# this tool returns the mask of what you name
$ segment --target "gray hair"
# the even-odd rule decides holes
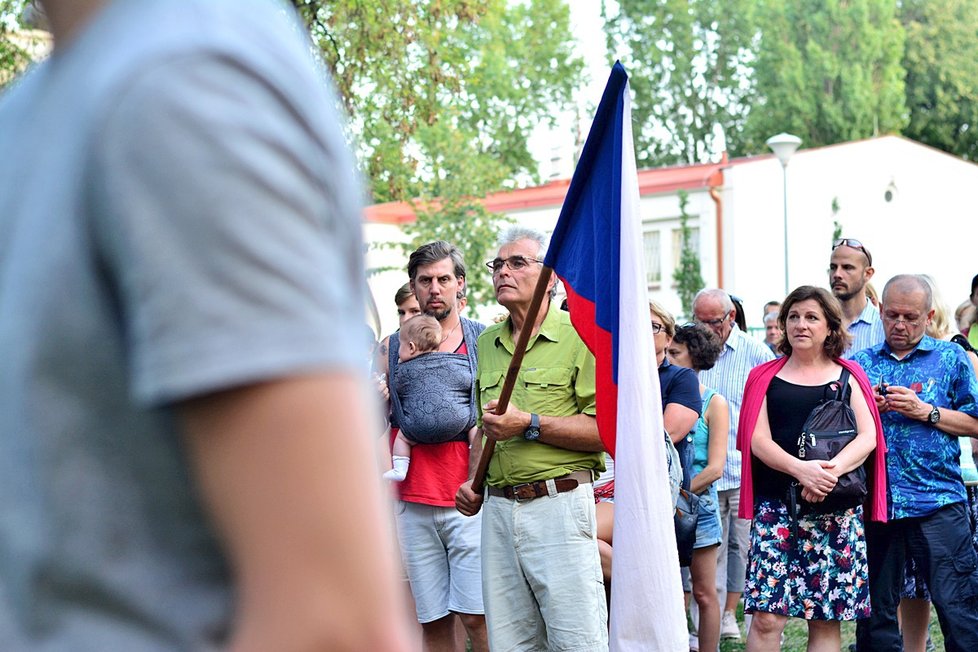
[[[538,251],[536,256],[539,260],[543,260],[549,247],[549,238],[543,233],[537,230],[525,226],[513,225],[502,231],[497,241],[498,249],[521,240],[530,240],[538,244]],[[557,294],[560,281],[554,276],[555,282],[549,293],[550,299],[553,299]]]
[[[765,326],[771,323],[778,323],[779,312],[769,312],[764,316],[763,321]]]
[[[502,232],[499,237],[497,243],[499,248],[512,244],[520,240],[531,240],[537,243],[539,248],[536,258],[543,259],[546,254],[549,244],[549,239],[546,235],[539,231],[528,227],[518,226],[511,226]]]
[[[696,293],[693,302],[694,308],[701,298],[710,298],[719,302],[725,313],[728,313],[734,310],[734,305],[728,293],[723,290],[715,288],[704,288]]]
[[[891,289],[905,292],[919,290],[923,292],[925,296],[925,310],[929,312],[933,305],[933,293],[930,285],[924,276],[916,274],[900,274],[891,278],[884,287],[881,302],[885,305],[887,296]]]

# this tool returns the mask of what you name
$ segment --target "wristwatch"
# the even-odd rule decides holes
[[[531,421],[530,426],[525,431],[523,435],[525,440],[532,441],[539,439],[540,435],[540,422],[539,415],[532,413],[530,415]]]
[[[937,424],[940,420],[940,416],[939,408],[935,405],[934,405],[928,416],[929,423],[933,425]]]

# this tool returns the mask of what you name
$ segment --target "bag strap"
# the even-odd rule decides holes
[[[798,538],[798,522],[800,515],[799,495],[800,491],[798,482],[794,481],[789,484],[787,495],[788,503],[787,505],[791,527],[792,535],[796,541]]]
[[[399,329],[389,337],[388,344],[388,377],[389,399],[391,406],[389,420],[392,427],[400,428],[400,421],[401,407],[399,399],[395,390],[395,377],[399,362]]]
[[[844,367],[843,370],[838,381],[840,385],[836,393],[836,400],[844,402],[851,393],[851,389],[849,382],[851,375],[850,371]]]
[[[463,337],[467,351],[467,356],[473,380],[470,391],[470,420],[477,418],[476,405],[476,382],[478,365],[477,346],[477,340],[482,331],[485,327],[480,323],[460,317],[462,325]]]

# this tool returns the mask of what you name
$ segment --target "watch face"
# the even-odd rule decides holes
[[[940,418],[940,414],[939,409],[935,407],[930,413],[928,418],[930,423],[935,424],[939,422]]]
[[[524,431],[524,439],[530,441],[537,440],[540,436],[540,429],[539,415],[532,413],[531,414],[530,426]]]

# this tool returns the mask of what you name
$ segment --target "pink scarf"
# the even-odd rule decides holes
[[[788,360],[787,356],[758,365],[751,371],[746,382],[738,427],[737,448],[742,454],[742,472],[741,476],[739,518],[753,519],[753,492],[751,440],[760,409],[771,381]],[[858,364],[849,360],[838,359],[834,361],[847,369],[857,381],[876,424],[877,448],[871,453],[866,463],[869,494],[866,507],[870,519],[883,522],[887,521],[886,445],[878,412],[869,379]]]

